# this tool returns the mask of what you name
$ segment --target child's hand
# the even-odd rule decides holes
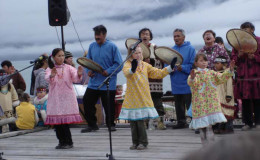
[[[83,67],[81,66],[79,66],[77,72],[79,77],[80,76],[83,74]]]
[[[235,63],[235,61],[233,59],[230,63],[230,71],[234,71]]]
[[[197,72],[196,74],[194,69],[192,69],[190,73],[191,79],[193,80],[196,76]]]
[[[57,73],[56,67],[53,67],[51,71],[51,73],[50,77],[55,77]]]

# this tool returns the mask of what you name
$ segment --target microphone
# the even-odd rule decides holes
[[[139,38],[137,42],[132,45],[131,45],[130,49],[131,51],[136,49],[136,48],[142,41],[143,40]]]
[[[37,63],[39,61],[43,60],[43,58],[45,57],[41,56],[37,58],[33,61],[30,61],[30,64]]]

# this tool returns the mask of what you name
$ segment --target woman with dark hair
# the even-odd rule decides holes
[[[43,54],[42,56],[41,54],[42,59],[36,62],[35,67],[34,73],[35,77],[34,92],[35,97],[36,95],[36,91],[39,86],[43,86],[47,88],[48,90],[48,83],[45,79],[44,76],[45,78],[45,70],[47,69],[48,65],[48,56],[47,54]]]
[[[228,54],[225,49],[221,47],[216,43],[215,44],[216,34],[213,30],[207,30],[203,33],[203,37],[205,44],[205,46],[204,47],[200,49],[198,53],[204,53],[206,56],[208,60],[208,69],[215,70],[214,65],[214,61],[216,57],[222,56],[226,57],[228,64],[230,63],[230,58]]]
[[[232,59],[235,60],[237,68],[237,76],[235,81],[234,94],[235,98],[238,99],[242,99],[242,114],[243,120],[245,124],[246,125],[241,128],[245,131],[250,129],[253,127],[253,123],[255,123],[256,127],[260,129],[260,71],[259,73],[260,67],[260,37],[255,36],[254,34],[255,28],[253,24],[249,22],[244,22],[240,27],[241,29],[246,31],[254,35],[257,41],[258,48],[256,52],[254,53],[244,53],[243,50],[237,50],[233,49],[232,52]]]

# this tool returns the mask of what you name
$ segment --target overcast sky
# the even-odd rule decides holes
[[[252,22],[256,28],[255,34],[260,36],[260,16],[259,12],[260,0],[66,0],[84,48],[87,50],[90,43],[94,41],[94,36],[92,28],[97,25],[102,24],[106,26],[108,31],[108,39],[113,40],[122,52],[125,52],[125,39],[132,37],[137,37],[140,29],[147,27],[151,29],[154,35],[153,42],[159,46],[166,46],[170,47],[174,45],[172,37],[172,33],[175,28],[183,28],[186,32],[186,40],[189,41],[198,49],[204,44],[202,37],[202,33],[208,29],[212,29],[216,32],[217,36],[222,36],[226,42],[226,33],[229,29],[238,28],[243,22],[248,21]],[[48,0],[0,0],[0,61],[5,59],[16,60],[33,59],[45,52],[50,54],[53,48],[60,47],[55,28],[50,26],[48,20]],[[66,50],[70,51],[76,56],[80,56],[84,53],[79,42],[71,20],[64,28],[66,46]],[[60,37],[60,27],[56,27],[58,31]]]

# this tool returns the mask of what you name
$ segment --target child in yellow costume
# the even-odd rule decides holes
[[[174,67],[177,60],[176,58],[173,59],[171,65],[163,69],[158,69],[147,63],[143,61],[142,51],[141,47],[138,46],[132,56],[125,64],[123,68],[124,74],[127,79],[127,87],[125,97],[122,108],[120,114],[119,119],[128,120],[130,121],[131,130],[132,136],[132,140],[133,144],[130,149],[142,150],[147,148],[148,142],[146,131],[144,124],[144,119],[153,119],[158,118],[158,114],[155,108],[151,97],[148,78],[158,79],[162,79],[171,72],[172,72]],[[128,49],[128,54],[130,54],[132,50]]]

